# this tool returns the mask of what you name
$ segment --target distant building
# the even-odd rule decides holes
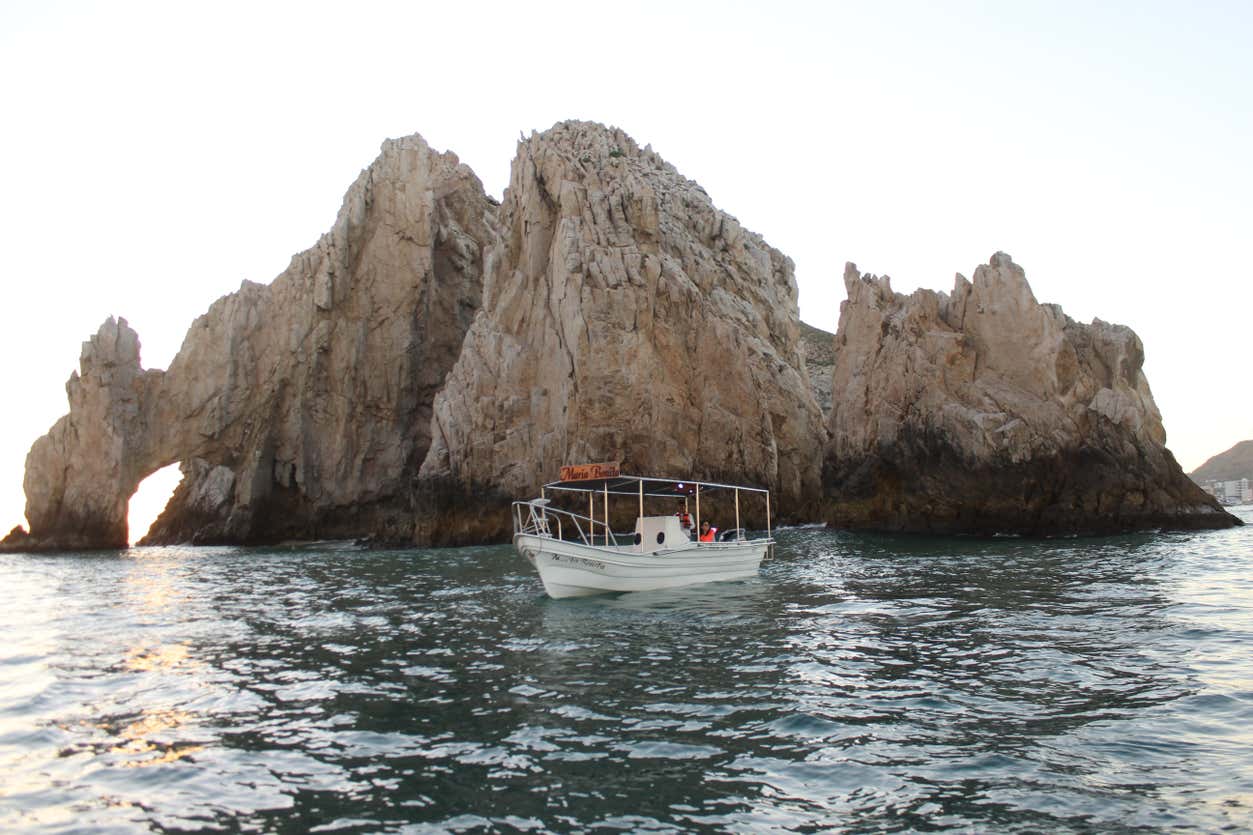
[[[1244,504],[1253,503],[1253,489],[1248,478],[1222,482],[1223,491],[1224,495],[1223,500],[1229,503],[1236,504]]]
[[[1228,505],[1241,504],[1253,504],[1253,485],[1247,477],[1239,480],[1221,481],[1208,481],[1200,485],[1204,490],[1221,502]]]

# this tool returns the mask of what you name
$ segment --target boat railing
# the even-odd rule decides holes
[[[565,540],[563,519],[568,521],[572,529],[572,541],[576,538],[585,545],[595,546],[599,539],[601,545],[619,547],[633,543],[633,533],[624,535],[615,533],[603,520],[598,520],[563,509],[552,507],[547,499],[513,502],[514,533],[546,537]],[[620,542],[620,536],[626,540]]]

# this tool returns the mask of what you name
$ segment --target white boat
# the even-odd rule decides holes
[[[536,568],[548,594],[554,598],[650,590],[753,577],[773,544],[769,531],[769,491],[734,485],[621,475],[616,464],[562,467],[562,480],[545,485],[539,498],[513,503],[515,549]],[[735,527],[715,534],[702,542],[694,533],[701,528],[700,497],[713,491],[734,491]],[[740,493],[765,497],[766,536],[749,539],[740,524]],[[608,522],[610,495],[636,497],[639,509],[633,533],[613,533]],[[549,494],[563,491],[588,494],[588,516],[554,506]],[[646,499],[655,506],[667,499],[666,514],[645,514]],[[696,520],[690,529],[684,526],[694,500]],[[684,505],[679,513],[671,511],[680,500]],[[596,519],[597,503],[602,505],[602,517]]]

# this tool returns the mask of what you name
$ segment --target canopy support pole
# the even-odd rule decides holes
[[[641,479],[639,483],[639,517],[644,517],[644,497],[643,480]]]
[[[738,488],[734,492],[737,536],[738,541],[743,539],[741,528],[740,517],[739,492]]]
[[[608,483],[606,479],[604,486],[604,500],[603,505],[604,511],[605,533],[604,545],[607,547],[609,546],[610,529],[608,507]]]
[[[767,539],[771,539],[770,500],[770,494],[767,489],[766,496],[766,519]],[[768,545],[768,552],[772,558],[773,545]]]
[[[695,491],[695,521],[698,542],[701,534],[700,503],[700,485],[697,483]]]

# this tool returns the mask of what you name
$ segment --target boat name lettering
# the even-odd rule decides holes
[[[553,562],[560,563],[567,563],[592,568],[599,570],[604,570],[604,563],[599,561],[576,556],[554,554],[551,558]]]
[[[577,481],[608,478],[614,478],[620,476],[620,462],[605,462],[601,463],[562,466],[560,472],[560,481]]]

